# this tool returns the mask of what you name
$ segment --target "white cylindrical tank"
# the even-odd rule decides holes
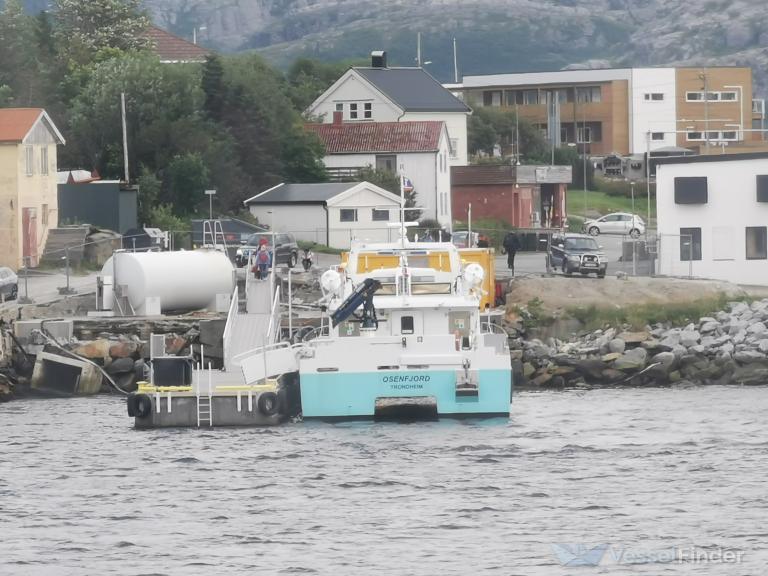
[[[124,294],[137,314],[144,314],[147,298],[159,298],[161,311],[178,310],[194,310],[208,307],[215,303],[217,295],[231,295],[235,285],[235,269],[228,257],[220,251],[203,249],[191,251],[157,252],[117,252],[103,265],[102,276],[112,276],[114,289],[124,285],[128,290]]]

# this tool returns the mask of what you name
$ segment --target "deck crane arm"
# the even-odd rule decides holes
[[[364,327],[373,327],[377,324],[373,298],[375,292],[381,288],[381,284],[378,280],[370,278],[366,278],[362,284],[331,314],[333,328],[351,316],[362,304],[363,308],[363,313],[360,319]]]

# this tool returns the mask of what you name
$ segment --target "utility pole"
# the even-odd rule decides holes
[[[708,152],[709,146],[709,113],[708,106],[709,98],[708,81],[708,77],[705,68],[704,71],[699,74],[699,78],[703,80],[704,99],[705,129],[705,147]]]
[[[422,65],[421,50],[421,32],[417,32],[417,57],[416,59],[417,63],[417,67],[421,67]]]
[[[129,171],[128,142],[127,139],[126,110],[125,97],[125,93],[121,93],[121,109],[122,131],[123,146],[124,168],[124,175],[126,184],[130,184]]]
[[[458,75],[457,52],[457,48],[456,39],[454,36],[453,41],[453,49],[454,71],[454,83],[458,83]]]

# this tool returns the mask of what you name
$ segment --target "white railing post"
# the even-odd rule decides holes
[[[236,283],[233,293],[223,335],[223,353],[225,370],[228,365],[232,331],[232,325],[234,321],[234,318],[238,311],[239,305],[239,291]]]

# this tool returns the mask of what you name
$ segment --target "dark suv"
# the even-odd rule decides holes
[[[291,233],[255,233],[248,237],[245,243],[237,250],[235,260],[238,267],[245,266],[248,262],[250,255],[259,249],[260,242],[263,243],[262,239],[266,239],[267,248],[272,255],[274,265],[287,264],[289,268],[293,268],[298,261],[299,248],[295,238]],[[274,238],[274,248],[273,245],[273,236]]]
[[[602,250],[593,237],[582,234],[566,234],[559,236],[553,236],[549,254],[549,263],[552,268],[561,270],[564,274],[569,275],[576,272],[586,275],[592,273],[596,274],[598,278],[604,278],[607,270],[607,260]]]

